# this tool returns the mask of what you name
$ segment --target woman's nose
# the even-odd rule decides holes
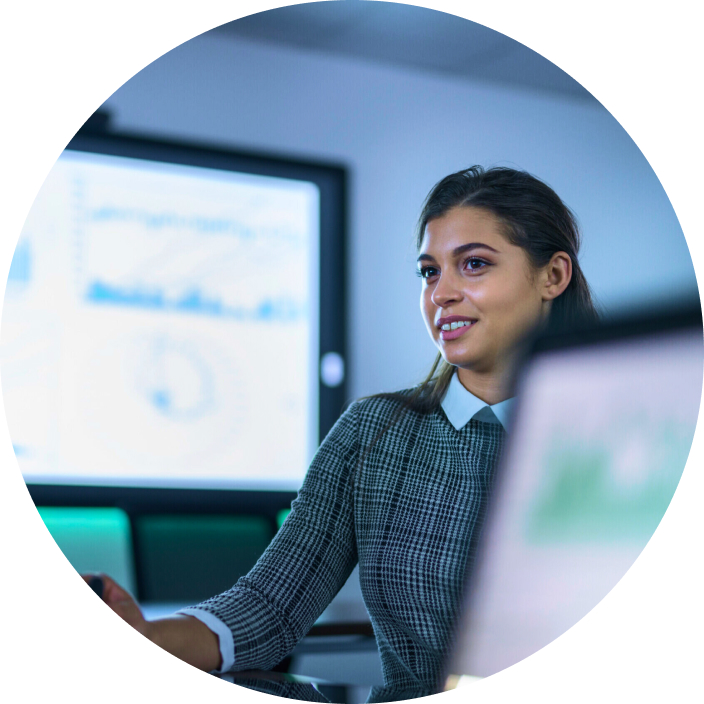
[[[432,293],[431,298],[434,304],[439,307],[443,308],[454,302],[461,300],[462,296],[461,288],[456,283],[451,276],[445,275],[441,275]]]

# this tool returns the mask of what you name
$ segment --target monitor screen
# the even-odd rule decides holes
[[[33,205],[19,239],[8,277],[0,337],[0,369],[8,426],[18,462],[27,483],[106,486],[256,489],[297,489],[319,440],[319,420],[321,192],[314,181],[195,164],[139,157],[136,149],[105,152],[67,148],[51,171]],[[331,387],[342,380],[333,358]]]
[[[470,576],[466,607],[449,670],[453,674],[486,677],[520,661],[550,643],[585,616],[613,588],[640,554],[661,520],[674,493],[689,454],[699,411],[704,353],[700,326],[544,352],[527,365],[519,388],[518,407],[501,462],[474,572]]]

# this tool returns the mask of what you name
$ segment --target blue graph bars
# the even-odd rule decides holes
[[[96,279],[88,285],[85,297],[88,303],[178,312],[190,314],[221,317],[240,320],[269,321],[292,321],[304,318],[307,312],[305,306],[288,298],[264,299],[251,307],[225,305],[219,300],[206,297],[197,289],[192,289],[177,297],[169,298],[160,289],[149,289],[137,286],[129,288],[110,284]]]

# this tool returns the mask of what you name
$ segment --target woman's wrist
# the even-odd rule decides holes
[[[178,614],[167,618],[145,621],[140,631],[149,640],[164,650],[193,666],[206,671],[216,670],[221,667],[221,658],[218,637],[206,626],[194,617]]]
[[[145,620],[141,628],[137,629],[140,633],[152,642],[161,647],[163,647],[158,641],[159,620],[151,621]]]
[[[170,653],[175,655],[181,658],[183,647],[183,643],[188,640],[187,635],[188,624],[182,616],[175,615],[145,622],[139,632],[156,645]]]

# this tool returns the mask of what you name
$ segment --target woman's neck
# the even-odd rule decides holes
[[[509,398],[510,391],[508,382],[509,374],[505,373],[481,373],[468,369],[460,367],[457,372],[460,383],[469,391],[474,395],[489,405],[494,405]]]

